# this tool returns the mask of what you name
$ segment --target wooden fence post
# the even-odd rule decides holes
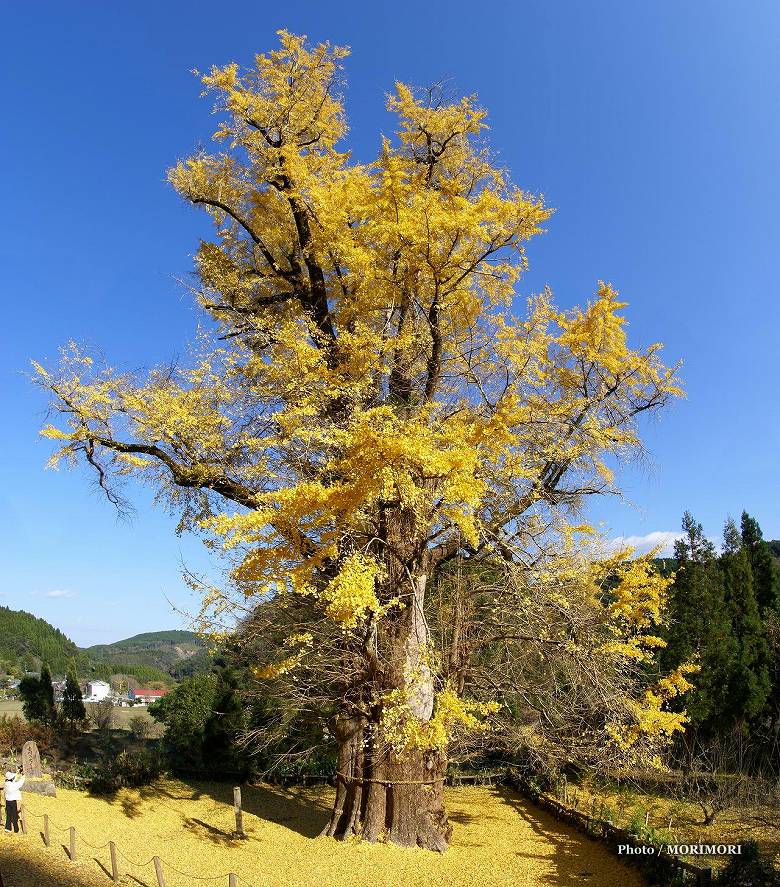
[[[154,864],[158,883],[158,887],[166,887],[161,862],[159,858],[155,856],[153,859]]]
[[[45,846],[48,847],[50,846],[50,842],[49,819],[48,814],[44,814],[43,819],[43,838]]]
[[[238,876],[234,873],[229,873],[229,887],[238,887]]]
[[[243,825],[241,799],[241,789],[240,786],[233,788],[234,807],[236,827],[235,832],[236,836],[240,838],[246,837],[245,836]]]
[[[70,827],[69,832],[70,839],[69,842],[69,857],[71,862],[75,861],[76,853],[76,831],[75,827]]]
[[[109,845],[113,883],[120,883],[120,875],[117,860],[116,846],[114,842],[110,840]]]
[[[27,834],[27,828],[25,808],[22,803],[20,806],[20,821],[22,834]]]

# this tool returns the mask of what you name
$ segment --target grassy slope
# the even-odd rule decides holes
[[[600,887],[640,887],[640,878],[603,848],[527,805],[519,796],[486,788],[448,788],[447,799],[455,830],[451,849],[443,855],[379,844],[339,843],[331,839],[313,839],[327,818],[332,798],[332,789],[281,789],[268,786],[243,788],[244,824],[249,840],[233,841],[232,789],[227,785],[166,781],[147,789],[120,792],[113,800],[96,799],[80,792],[59,790],[57,799],[28,797],[29,827],[26,837],[4,836],[0,866],[8,884],[14,887],[104,887],[107,875],[98,865],[109,866],[108,849],[92,850],[82,842],[98,846],[114,839],[124,871],[145,884],[155,883],[150,857],[157,854],[170,865],[163,867],[167,887],[191,887],[196,882],[175,872],[217,878],[210,883],[227,885],[227,872],[236,872],[243,887],[414,887],[501,887],[591,884]],[[50,849],[44,848],[38,831],[44,811],[55,826],[75,825],[81,842],[75,865],[69,863],[63,851],[66,835],[54,832]],[[129,867],[127,859],[147,865]]]

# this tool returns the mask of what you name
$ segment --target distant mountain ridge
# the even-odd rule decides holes
[[[143,633],[112,643],[80,648],[61,631],[45,620],[25,611],[0,606],[0,670],[9,668],[37,671],[43,662],[47,663],[54,675],[64,675],[73,661],[80,675],[106,678],[113,674],[135,675],[142,682],[170,682],[171,678],[179,679],[209,668],[209,654],[203,641],[193,631],[173,630]]]
[[[203,641],[193,632],[182,630],[169,630],[165,631],[143,633],[108,644],[98,644],[83,649],[93,655],[103,655],[105,651],[120,649],[130,651],[141,649],[178,647],[190,652],[185,655],[190,655],[203,647]]]
[[[94,662],[121,662],[129,666],[147,666],[161,670],[175,677],[184,677],[207,666],[208,656],[204,642],[195,633],[183,629],[143,633],[111,644],[95,645],[82,650]]]

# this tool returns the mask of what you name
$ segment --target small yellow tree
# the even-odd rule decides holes
[[[661,363],[658,344],[639,351],[629,348],[616,292],[602,282],[586,308],[560,312],[547,292],[530,299],[523,317],[512,313],[516,282],[526,267],[524,244],[551,216],[542,200],[515,187],[484,146],[485,114],[470,97],[449,104],[435,90],[419,95],[399,82],[387,105],[397,119],[397,139],[383,139],[375,162],[359,165],[339,146],[347,131],[337,85],[346,50],[280,32],[281,45],[244,72],[234,64],[212,70],[202,81],[217,98],[219,154],[199,153],[172,168],[169,179],[183,198],[212,215],[217,235],[197,250],[197,299],[209,321],[189,364],[138,378],[104,369],[71,345],[59,371],[37,370],[65,422],[43,431],[61,444],[56,457],[86,458],[113,501],[120,501],[113,478],[130,473],[144,479],[182,511],[183,525],[198,528],[233,557],[232,579],[250,602],[261,602],[265,612],[306,614],[306,619],[257,665],[258,679],[277,680],[321,656],[327,631],[340,637],[330,683],[334,733],[341,743],[337,803],[327,832],[443,849],[450,834],[441,794],[448,742],[455,733],[481,728],[498,705],[466,697],[464,683],[448,681],[426,595],[432,578],[453,558],[496,556],[520,569],[524,552],[547,540],[525,583],[549,585],[552,554],[574,564],[552,540],[572,533],[573,516],[583,497],[614,489],[607,461],[639,447],[634,419],[680,392],[674,372]],[[511,583],[493,590],[497,607],[511,610]],[[629,721],[613,730],[616,745],[632,743]],[[205,606],[225,607],[224,591],[210,593]],[[634,725],[641,731],[648,707],[639,700]],[[621,606],[631,612],[630,587]],[[608,655],[634,655],[616,647]]]

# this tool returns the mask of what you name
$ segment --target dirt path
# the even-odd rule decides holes
[[[164,861],[166,887],[195,887],[198,883],[227,887],[229,871],[239,874],[239,887],[464,887],[576,887],[642,887],[641,878],[598,845],[539,811],[515,793],[489,788],[450,788],[446,794],[454,830],[452,848],[444,855],[383,845],[341,844],[330,839],[312,840],[326,819],[331,789],[282,789],[270,786],[244,789],[245,827],[250,839],[234,842],[230,787],[218,784],[165,781],[146,789],[120,792],[114,799],[104,800],[61,789],[56,799],[27,796],[28,835],[0,836],[0,866],[6,887],[106,887],[111,884],[108,848],[94,849],[113,839],[122,854],[123,884],[157,887],[151,857],[158,854]],[[67,834],[54,828],[77,827],[78,845],[76,862],[70,863],[65,853]],[[49,813],[52,830],[51,848],[44,848],[40,833],[43,813]],[[215,880],[197,881],[187,875]]]

